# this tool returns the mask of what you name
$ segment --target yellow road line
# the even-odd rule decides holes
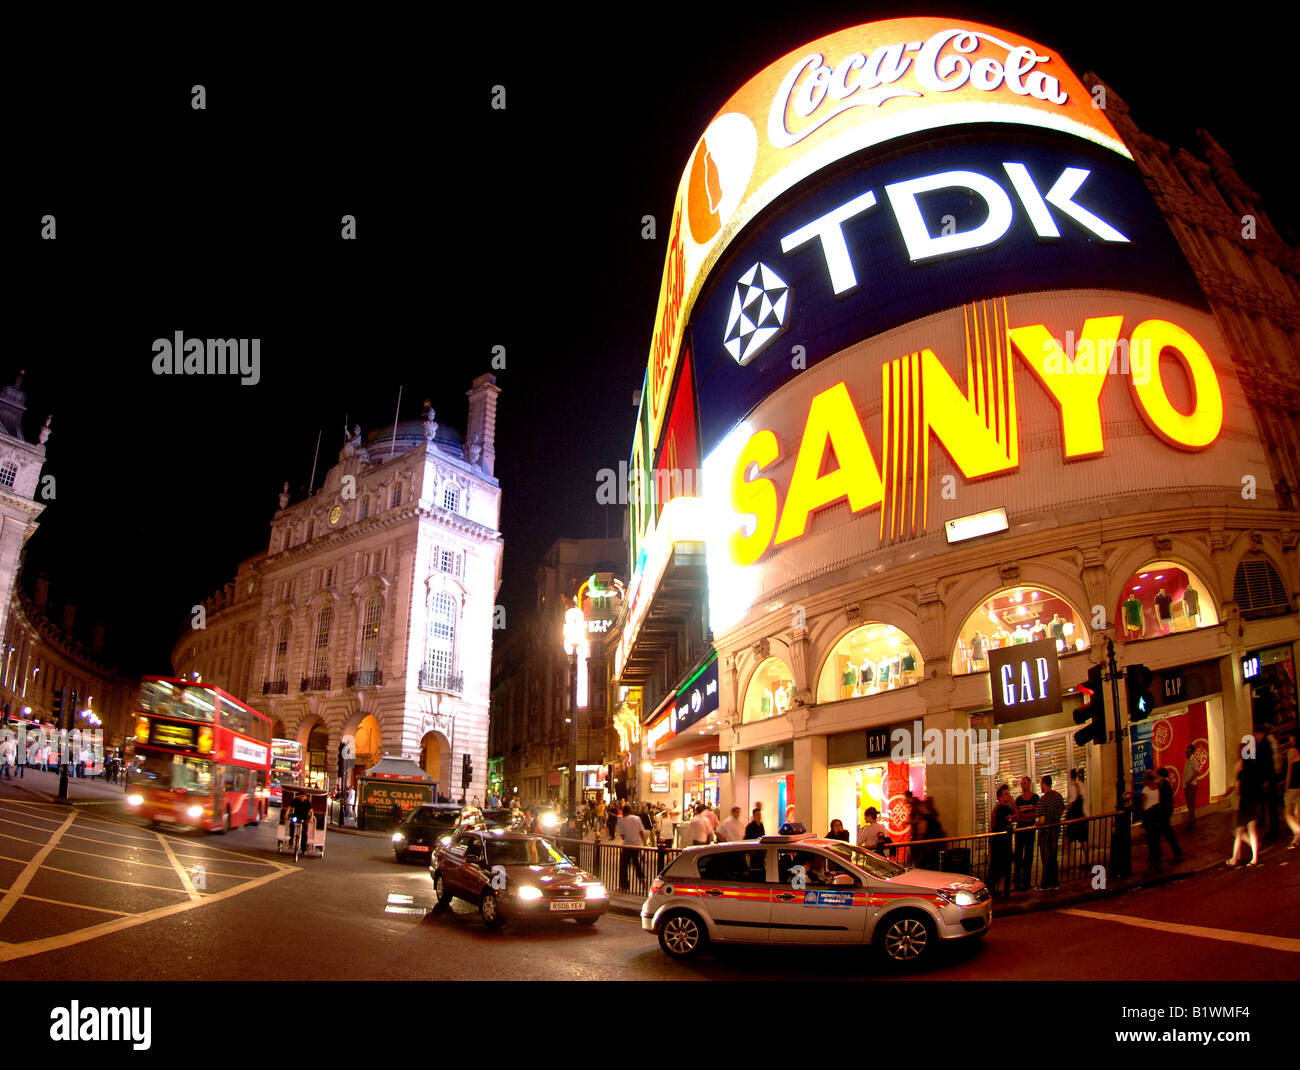
[[[1087,910],[1068,908],[1060,911],[1060,913],[1102,920],[1179,935],[1183,935],[1253,946],[1274,950],[1300,953],[1300,939],[1182,924]]]
[[[98,839],[90,837],[71,834],[66,838],[79,840],[127,850],[144,851],[148,851],[154,853],[166,853],[159,848],[139,846],[127,843],[120,843],[112,841]]]
[[[195,888],[185,867],[178,862],[175,855],[160,832],[158,837],[168,858],[179,877],[187,893],[192,900],[197,900],[201,898],[199,893]]]
[[[57,849],[62,852],[89,857],[104,861],[121,863],[127,865],[141,866],[149,868],[156,868],[171,871],[175,870],[173,865],[157,863],[151,863],[129,859],[123,859],[61,846]]]
[[[22,837],[16,836],[10,834],[0,833],[0,838],[6,838],[26,843],[39,844],[47,842],[48,841],[32,840],[26,839]],[[46,831],[54,831],[53,829]]]
[[[36,872],[57,844],[63,833],[78,816],[74,810],[66,818],[53,837],[27,864],[0,901],[0,922],[4,919],[21,897]]]
[[[249,882],[202,898],[116,919],[70,933],[18,944],[0,943],[0,963],[71,946],[132,927],[168,917],[232,897],[299,870],[290,865]]]
[[[74,909],[92,911],[126,917],[131,916],[131,912],[122,911],[62,901],[33,895],[26,894],[21,897],[28,900],[62,906]]]

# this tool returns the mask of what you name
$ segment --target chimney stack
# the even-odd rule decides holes
[[[468,425],[466,429],[466,442],[473,442],[476,435],[481,454],[479,465],[489,476],[494,475],[495,453],[494,447],[497,401],[500,389],[496,384],[495,375],[485,374],[476,378],[467,394],[469,401]]]

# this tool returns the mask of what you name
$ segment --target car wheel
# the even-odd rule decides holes
[[[669,915],[661,925],[658,937],[662,950],[673,958],[684,959],[694,956],[704,947],[708,940],[707,930],[698,917],[692,913],[680,910]]]
[[[433,879],[435,899],[439,905],[445,905],[450,902],[453,897],[450,891],[447,887],[443,874],[437,871]]]
[[[500,915],[496,896],[493,892],[487,891],[483,895],[480,905],[480,914],[485,925],[494,928],[504,924],[504,920]]]
[[[228,834],[231,829],[231,817],[230,812],[227,808],[224,815],[222,825],[218,832],[223,835]]]
[[[933,922],[921,912],[907,911],[888,916],[876,929],[875,944],[892,962],[902,965],[911,965],[920,960],[930,952],[937,940]]]
[[[395,851],[394,853],[395,861],[399,863],[405,863],[407,860],[407,856],[405,852]]]

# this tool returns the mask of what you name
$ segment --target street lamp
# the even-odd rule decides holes
[[[586,647],[586,622],[582,611],[576,602],[566,610],[563,629],[564,647],[569,657],[571,682],[570,694],[569,743],[569,769],[568,816],[575,816],[577,811],[577,704],[578,660],[579,651]]]

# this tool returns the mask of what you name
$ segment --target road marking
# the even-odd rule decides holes
[[[131,916],[130,912],[121,911],[52,899],[28,894],[23,896],[24,899],[62,906],[74,909],[98,912],[116,915],[120,917],[127,917]]]
[[[55,833],[52,839],[33,856],[0,901],[0,922],[4,919],[21,898],[27,886],[43,862],[54,849],[62,835],[77,817],[76,811],[68,814],[63,823]]]
[[[58,950],[142,924],[208,905],[250,890],[291,873],[301,872],[294,867],[288,866],[230,889],[189,901],[117,919],[61,935],[19,944],[0,943],[0,963],[49,951]]]
[[[184,889],[151,884],[138,881],[123,880],[99,876],[51,866],[45,866],[46,871],[69,875],[91,880],[125,885],[130,887],[164,891],[174,894],[184,894]]]
[[[1300,953],[1300,939],[1158,921],[1137,917],[1071,908],[1062,909],[1060,913],[1101,920],[1180,935],[1185,935],[1296,953]]]
[[[202,898],[200,894],[195,888],[185,867],[179,863],[163,836],[159,832],[158,837],[167,856],[191,900],[198,900]]]

